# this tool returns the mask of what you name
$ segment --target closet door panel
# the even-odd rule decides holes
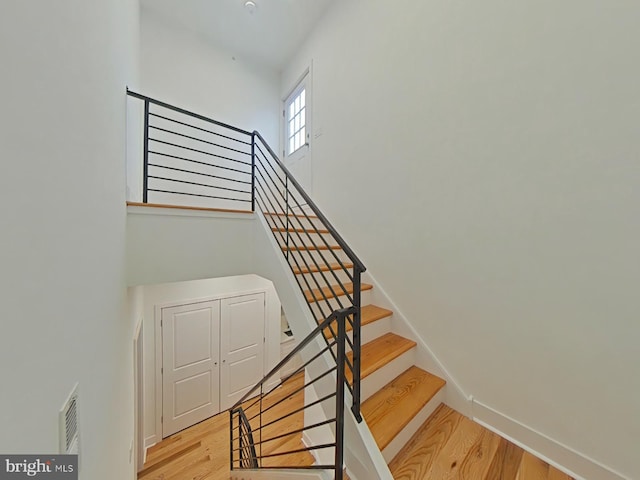
[[[257,383],[262,379],[264,372],[265,308],[265,293],[259,293],[229,298],[221,300],[221,316],[220,339],[221,362],[220,379],[220,408],[224,410],[229,408]]]

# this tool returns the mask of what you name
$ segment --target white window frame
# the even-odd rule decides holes
[[[301,148],[308,145],[307,119],[306,90],[306,85],[301,83],[285,102],[285,147],[287,155],[292,155]]]
[[[290,93],[283,98],[282,105],[282,144],[283,160],[299,152],[302,148],[310,149],[311,129],[311,72],[308,68],[301,77],[297,81],[294,88],[290,90]],[[290,104],[298,97],[303,90],[305,91],[305,101],[304,112],[305,116],[304,127],[305,131],[303,141],[292,149],[290,147],[289,122],[291,119],[289,113]]]

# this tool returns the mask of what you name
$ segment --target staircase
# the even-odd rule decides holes
[[[436,480],[454,478],[480,480],[572,480],[568,476],[443,404],[446,381],[416,365],[417,342],[399,335],[393,331],[393,311],[371,303],[373,286],[363,282],[360,287],[361,301],[361,412],[395,480],[423,479]],[[342,266],[351,265],[339,246],[329,244],[329,233],[312,214],[300,222],[300,215],[290,215],[287,224],[297,224],[295,231],[300,234],[300,239],[314,239],[314,245],[307,243],[293,247],[286,245],[286,237],[276,235],[300,285],[322,285],[328,278],[325,272],[333,272],[336,276],[335,283],[321,288],[308,288],[303,290],[304,297],[314,312],[319,314],[317,304],[324,302],[332,308],[342,306],[341,298],[354,292],[354,286],[344,275]],[[280,226],[282,216],[267,213],[265,217],[275,235],[289,230]],[[332,251],[338,257],[334,263],[319,253],[323,251]],[[328,245],[320,246],[320,235],[326,235]],[[351,383],[350,371],[346,370],[346,378]],[[331,332],[327,329],[324,337],[331,338]],[[350,362],[353,358],[351,352],[346,355]],[[347,333],[352,327],[347,323]]]
[[[416,365],[416,341],[399,335],[393,331],[393,311],[373,304],[371,300],[373,286],[363,282],[360,287],[361,301],[361,413],[387,463],[393,459],[443,401],[446,382]],[[319,255],[318,231],[322,231],[321,235],[329,235],[317,221],[317,217],[310,215],[305,224],[292,216],[286,220],[300,233],[300,239],[314,238],[315,246],[307,242],[292,248],[286,246],[286,238],[277,235],[282,250],[294,266],[292,270],[300,285],[322,285],[328,277],[324,272],[330,271],[337,275],[332,284],[321,288],[307,288],[303,290],[304,297],[318,318],[322,318],[317,304],[326,303],[331,308],[340,306],[342,297],[352,293],[354,287],[341,269],[334,266],[350,262],[338,246],[330,244],[324,249],[333,251],[339,258],[331,262],[327,256]],[[282,232],[282,217],[266,213],[265,217],[273,232]],[[354,352],[349,352],[346,357],[352,362]],[[349,369],[346,371],[347,381],[352,382]],[[352,331],[349,324],[346,331]]]
[[[366,268],[313,202],[258,132],[250,132],[128,90],[129,97],[141,101],[144,112],[142,178],[132,184],[142,184],[141,204],[232,212],[261,212],[265,219],[318,326],[299,345],[300,349],[326,340],[326,346],[315,358],[333,357],[334,368],[309,381],[305,378],[310,368],[302,367],[301,406],[263,425],[263,401],[283,393],[275,388],[267,392],[263,388],[265,379],[254,387],[259,413],[243,420],[244,411],[240,401],[230,412],[230,464],[245,468],[269,468],[273,458],[285,458],[278,466],[297,467],[309,473],[310,452],[330,448],[336,453],[331,461],[314,465],[318,470],[333,471],[336,478],[343,478],[345,384],[352,396],[352,411],[356,420],[362,415],[390,471],[381,472],[378,478],[428,479],[463,478],[485,480],[567,480],[567,476],[443,405],[446,382],[423,368],[415,339],[405,338],[394,328],[393,311],[374,304],[373,286],[361,281]],[[273,438],[251,440],[251,430],[260,431],[294,415],[305,416],[307,387],[335,371],[333,393],[316,401],[318,405],[331,397],[336,399],[334,417],[320,424],[294,429]],[[333,425],[334,442],[265,455],[268,443],[284,439],[297,446],[305,429],[327,425]],[[146,468],[145,478],[157,480],[170,478],[159,472],[168,451],[158,448],[159,461]],[[377,455],[367,459],[384,471],[384,466]],[[212,461],[211,449],[197,461]],[[204,473],[196,478],[213,480],[214,476]],[[276,404],[294,400],[290,394]],[[286,455],[293,455],[295,465],[286,461]],[[269,372],[268,377],[277,374],[278,367]],[[283,385],[290,384],[290,378],[283,378]],[[299,316],[308,319],[306,311]]]

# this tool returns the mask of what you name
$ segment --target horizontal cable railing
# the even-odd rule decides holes
[[[136,103],[131,121],[140,125],[142,140],[140,148],[140,165],[128,166],[128,170],[137,172],[137,183],[128,179],[128,190],[140,195],[141,203],[239,211],[260,212],[268,225],[306,301],[318,327],[314,330],[324,343],[323,352],[337,365],[331,373],[339,376],[332,392],[344,402],[342,391],[346,388],[351,394],[352,402],[350,407],[356,420],[360,423],[361,305],[361,277],[366,268],[260,134],[244,130],[128,90],[128,94]],[[245,406],[238,406],[232,420],[240,433],[231,449],[236,459],[236,468],[251,468],[256,466],[255,460],[278,457],[264,455],[264,450],[287,439],[281,435],[265,439],[264,434],[272,425],[262,425],[262,407],[270,392],[264,392],[264,380],[252,392],[259,397],[260,415],[252,415]],[[340,340],[340,323],[336,312],[344,312],[344,338]],[[349,354],[340,355],[341,341]],[[312,366],[308,365],[300,371],[307,375]],[[334,445],[324,445],[317,450],[331,448],[339,449]],[[310,426],[301,429],[322,428],[326,424]],[[306,390],[315,388],[316,383],[304,385]],[[265,469],[269,461],[256,464]],[[320,405],[328,399],[318,399]],[[327,381],[322,376],[317,382]]]
[[[149,97],[128,91],[128,96],[141,101],[138,115],[143,133],[142,151],[141,196],[142,203],[164,204],[231,209],[253,211],[253,135],[249,132]]]
[[[347,375],[352,380],[346,384],[353,397],[352,410],[357,420],[361,421],[360,409],[361,285],[361,274],[365,271],[365,267],[348,245],[315,204],[259,133],[254,132],[255,156],[255,207],[262,212],[276,239],[287,261],[317,323],[320,323],[336,309],[354,307],[354,313],[348,319],[351,337],[347,337],[347,343],[352,352],[351,357],[345,358]],[[336,326],[331,323],[324,332],[328,342],[336,336]]]
[[[343,479],[344,413],[344,381],[347,337],[346,330],[347,318],[355,312],[354,307],[335,311],[303,340],[290,353],[238,402],[230,410],[230,438],[231,470],[264,468],[293,469],[315,469],[332,471],[336,480]],[[336,326],[336,336],[331,342],[325,343],[323,333],[332,323]],[[336,363],[328,367],[323,355],[330,350],[335,351]],[[303,434],[307,443],[302,443]]]

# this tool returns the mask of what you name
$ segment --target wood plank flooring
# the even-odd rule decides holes
[[[446,406],[441,404],[389,465],[395,480],[574,480],[567,475]],[[229,433],[228,412],[224,412],[170,437],[150,449],[145,467],[138,475],[138,480],[226,480],[230,479],[229,460]],[[283,398],[288,399],[266,412],[263,422],[269,422],[268,418],[276,418],[303,405],[303,392],[289,395],[303,384],[303,376],[298,374],[277,390],[267,405],[272,405]],[[263,453],[267,454],[303,448],[300,434],[295,434],[263,446]],[[305,452],[266,460],[264,465],[274,466],[311,465],[314,459]],[[288,418],[286,426],[275,426],[271,432],[265,431],[265,438],[270,438],[285,429],[302,428],[303,417],[301,412]]]
[[[442,404],[389,464],[394,480],[560,480],[573,480],[569,476],[560,471],[448,407]]]
[[[362,405],[361,410],[380,450],[384,450],[400,432],[420,411],[431,399],[434,395],[444,387],[445,381],[415,366],[412,366],[388,384],[365,401]]]
[[[194,426],[170,436],[149,449],[147,459],[143,469],[138,475],[138,480],[228,480],[230,476],[229,463],[229,412],[225,411]],[[280,387],[263,402],[264,407],[272,405],[282,399],[287,399],[264,413],[263,424],[276,419],[303,406],[304,400],[303,391],[290,395],[304,384],[304,374],[298,374],[290,379]],[[262,454],[268,454],[304,448],[300,433],[263,444]],[[309,465],[313,464],[313,457],[307,452],[264,459],[263,465],[276,466]],[[303,411],[287,417],[286,422],[279,422],[271,427],[265,428],[264,439],[270,438],[280,433],[303,427]],[[247,416],[252,416],[256,407],[247,409]],[[244,406],[250,406],[254,400],[248,400]]]

